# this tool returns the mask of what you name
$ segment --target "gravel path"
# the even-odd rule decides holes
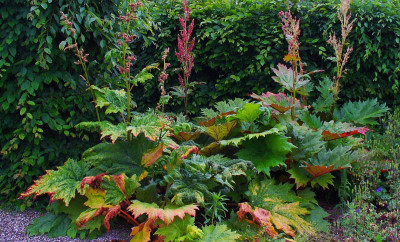
[[[31,242],[37,241],[42,242],[53,241],[51,242],[78,241],[89,241],[87,240],[81,240],[77,239],[73,240],[67,237],[63,237],[55,238],[51,239],[46,236],[40,236],[30,237],[25,234],[25,229],[33,219],[38,217],[42,215],[42,213],[34,211],[28,211],[20,212],[8,211],[0,210],[0,242]],[[109,233],[105,233],[103,236],[91,241],[129,241],[130,227],[128,224],[121,224],[115,223],[115,227],[111,229]]]

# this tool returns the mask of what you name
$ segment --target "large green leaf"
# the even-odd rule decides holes
[[[135,174],[139,176],[143,171],[143,167],[141,165],[143,155],[156,147],[156,143],[152,142],[142,135],[134,139],[132,143],[126,142],[118,142],[114,144],[108,143],[101,143],[89,149],[82,154],[82,159],[89,164],[96,167],[90,171],[91,175],[96,175],[101,173],[116,174],[126,173],[129,176]]]
[[[201,110],[204,117],[208,119],[216,118],[217,117],[224,113],[228,113],[233,112],[234,114],[236,110],[241,109],[244,107],[247,102],[248,101],[246,101],[242,99],[236,98],[233,100],[217,102],[213,109],[203,109]]]
[[[57,215],[52,213],[48,213],[43,216],[35,219],[34,219],[26,229],[26,233],[30,236],[34,236],[40,234],[42,235],[46,233],[49,238],[53,238],[58,237],[65,236],[67,235],[67,231],[71,223],[71,219],[69,219],[67,215],[63,214],[59,214]]]
[[[135,191],[140,185],[140,184],[137,180],[136,174],[129,178],[124,174],[117,175],[109,176],[110,175],[103,176],[101,187],[103,189],[106,191],[105,200],[106,204],[116,205],[131,197]]]
[[[161,131],[165,126],[169,124],[169,121],[163,118],[162,118],[155,114],[150,113],[146,113],[148,114],[134,116],[131,122],[127,128],[127,131],[130,131],[132,135],[136,137],[137,136],[142,133],[144,136],[153,141],[155,141],[158,137]]]
[[[149,220],[154,220],[160,219],[168,225],[174,221],[175,217],[179,217],[180,219],[184,218],[186,214],[194,217],[196,213],[196,210],[198,210],[198,206],[193,204],[185,205],[182,206],[168,205],[161,209],[157,204],[153,203],[146,203],[136,200],[135,199],[127,209],[132,212],[135,218],[143,214],[147,215]]]
[[[254,122],[262,113],[262,112],[260,109],[261,105],[260,104],[252,103],[246,103],[242,109],[238,109],[236,115],[232,116],[231,117],[239,120],[243,122],[246,122],[250,124]]]
[[[256,139],[262,138],[272,134],[278,134],[285,129],[285,127],[280,125],[271,129],[258,133],[254,133],[248,134],[242,137],[233,138],[228,140],[221,140],[219,143],[223,146],[232,145],[237,147],[247,140]]]
[[[186,216],[182,219],[176,219],[171,223],[167,226],[163,226],[158,229],[155,233],[157,235],[161,236],[165,236],[164,241],[168,242],[171,241],[193,241],[198,238],[199,238],[203,235],[202,234],[201,230],[194,225],[194,218],[190,216]]]
[[[127,93],[123,90],[110,90],[110,89],[106,87],[101,89],[97,87],[92,85],[90,88],[94,90],[95,92],[96,99],[95,100],[96,106],[101,108],[103,107],[107,107],[105,112],[106,114],[113,113],[119,113],[124,114],[124,113],[127,108]]]
[[[218,224],[216,225],[211,225],[203,227],[203,237],[197,241],[202,242],[211,242],[230,241],[237,241],[239,240],[241,236],[237,233],[233,231],[230,230],[227,226],[227,225]]]
[[[389,109],[384,103],[380,105],[376,98],[371,100],[362,101],[354,102],[349,102],[343,105],[343,107],[339,110],[334,110],[334,118],[340,121],[344,122],[348,122],[355,123],[363,125],[373,125],[378,124],[376,119],[384,115]]]
[[[49,194],[52,200],[56,200],[60,199],[64,201],[65,205],[68,206],[70,201],[74,198],[77,192],[83,195],[84,189],[83,192],[80,188],[81,181],[88,173],[89,169],[89,165],[82,161],[77,162],[69,158],[63,166],[57,167],[57,170],[48,170],[40,179],[35,181],[33,185],[28,188],[26,192],[21,194],[19,198],[21,199],[28,196],[32,195],[36,196],[44,194]]]
[[[313,156],[319,152],[324,148],[326,142],[322,141],[322,131],[316,131],[307,127],[306,125],[300,126],[296,124],[292,123],[287,126],[287,134],[291,139],[291,143],[296,147],[292,149],[291,155],[295,161],[299,161],[306,160]]]
[[[281,230],[294,238],[295,231],[301,234],[313,234],[315,231],[310,223],[305,220],[305,215],[310,214],[310,212],[305,208],[310,202],[310,200],[299,197],[291,190],[292,185],[287,183],[283,184],[277,184],[273,179],[269,179],[262,181],[253,181],[249,186],[249,191],[245,193],[249,198],[251,206],[264,209],[270,213],[271,218],[270,220],[278,230]]]
[[[258,171],[264,172],[265,174],[269,175],[270,169],[277,166],[286,166],[284,162],[287,159],[286,156],[295,146],[288,142],[288,138],[277,134],[273,134],[267,136],[263,138],[256,139],[252,139],[244,142],[242,148],[236,154],[240,159],[249,160],[253,162]]]

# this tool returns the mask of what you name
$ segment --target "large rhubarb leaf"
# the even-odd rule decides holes
[[[104,220],[104,225],[108,232],[110,229],[110,220],[119,214],[121,210],[120,204],[117,205],[107,204],[107,200],[112,202],[116,200],[106,196],[106,191],[98,188],[88,188],[85,195],[88,199],[84,204],[89,208],[81,213],[76,220],[76,225],[79,227],[83,227],[90,221],[100,215],[105,215]]]
[[[227,101],[218,102],[214,107],[214,109],[203,109],[201,110],[204,117],[208,119],[212,119],[218,117],[223,113],[228,113],[235,114],[236,110],[241,109],[244,107],[247,102],[247,101],[237,98],[236,99]]]
[[[158,229],[155,233],[155,234],[160,236],[164,236],[164,241],[168,242],[171,241],[194,241],[202,237],[202,231],[194,225],[194,218],[190,216],[185,216],[184,219],[176,219],[171,223],[167,226],[165,225],[161,222],[163,226]]]
[[[131,143],[127,142],[118,142],[114,144],[108,143],[101,143],[89,149],[82,154],[82,159],[89,164],[96,167],[90,171],[91,175],[96,175],[101,173],[116,174],[126,173],[129,176],[135,174],[139,176],[143,171],[143,167],[141,166],[143,157],[146,153],[152,150],[156,147],[156,143],[146,139],[142,134]]]
[[[283,126],[278,125],[273,128],[259,133],[253,133],[244,135],[246,136],[240,137],[239,137],[227,140],[221,140],[219,143],[223,146],[232,145],[238,147],[245,141],[247,140],[263,138],[269,135],[274,134],[279,134],[286,128]]]
[[[135,191],[140,185],[140,184],[137,180],[136,174],[129,178],[124,174],[119,175],[109,175],[103,176],[103,181],[101,185],[102,189],[106,190],[105,199],[105,203],[112,205],[117,205],[122,202],[126,199],[127,201],[132,196]]]
[[[264,107],[271,107],[280,113],[284,113],[288,111],[291,107],[300,108],[305,107],[301,105],[299,100],[295,99],[294,105],[291,98],[286,96],[284,93],[280,93],[276,94],[269,92],[266,93],[264,93],[260,96],[261,95],[251,94],[250,96],[255,99],[261,101],[262,101]]]
[[[230,230],[226,225],[218,224],[216,225],[211,225],[203,227],[203,237],[199,240],[197,241],[202,242],[211,242],[230,241],[237,241],[239,240],[241,236],[237,233],[233,231]]]
[[[57,237],[66,236],[68,228],[71,223],[71,219],[69,219],[67,215],[63,214],[59,214],[57,215],[52,213],[48,213],[43,216],[35,219],[34,219],[26,229],[26,233],[30,236],[35,236],[39,234],[44,235],[42,234],[47,234],[48,238],[53,238]]]
[[[363,125],[373,125],[378,124],[377,119],[385,114],[389,109],[385,104],[379,104],[376,98],[372,100],[361,101],[355,102],[349,102],[343,105],[343,107],[339,110],[335,110],[334,114],[334,118],[340,121],[344,122],[348,122],[355,123]]]
[[[288,68],[284,65],[282,64],[278,64],[278,69],[272,68],[273,72],[277,75],[272,77],[273,80],[281,85],[287,90],[291,92],[297,91],[299,89],[307,84],[310,80],[306,79],[309,77],[307,75],[303,75],[297,74],[297,76],[295,76],[292,68]]]
[[[32,195],[34,195],[34,198],[39,195],[45,194],[49,194],[52,200],[63,200],[63,201],[67,207],[70,201],[76,196],[76,192],[83,194],[84,190],[82,192],[80,188],[80,183],[83,178],[88,174],[89,169],[89,165],[82,161],[77,162],[69,158],[63,166],[57,167],[57,170],[47,170],[45,175],[43,175],[40,179],[35,181],[33,185],[28,188],[26,192],[20,195],[19,199]]]
[[[247,203],[239,203],[239,210],[237,213],[238,218],[240,221],[244,219],[247,214],[250,214],[253,220],[252,222],[263,227],[264,231],[272,238],[276,236],[278,234],[275,229],[272,223],[272,217],[270,212],[264,209],[257,207],[253,210],[253,208]],[[291,232],[290,236],[292,233],[294,238],[294,234],[291,230]]]
[[[214,140],[219,141],[223,139],[228,136],[235,126],[236,126],[237,122],[236,120],[229,122],[219,125],[214,125],[206,128],[206,133],[211,136]]]
[[[190,160],[185,160],[185,168],[195,173],[195,172],[202,173],[206,179],[212,180],[224,186],[234,189],[234,176],[245,176],[250,173],[254,170],[254,165],[249,161],[237,159],[226,158],[221,155],[216,155],[208,157],[197,155],[193,155]]]
[[[127,128],[127,131],[130,131],[132,135],[136,137],[137,136],[143,132],[144,136],[153,141],[154,141],[158,138],[161,131],[161,130],[166,128],[170,123],[169,121],[155,114],[149,113],[147,114],[134,116],[131,122]]]
[[[197,209],[198,211],[198,206],[193,204],[181,206],[167,205],[164,209],[159,207],[156,203],[147,203],[141,202],[135,199],[128,208],[129,211],[131,211],[135,218],[143,214],[147,215],[149,220],[154,220],[160,219],[168,225],[174,221],[175,217],[179,217],[182,220],[185,216],[187,214],[193,217],[195,216]]]
[[[345,146],[338,146],[333,149],[324,149],[320,151],[317,155],[312,157],[307,160],[309,161],[303,161],[303,166],[306,170],[308,172],[314,177],[318,177],[330,172],[347,168],[351,167],[351,163],[355,161],[357,157],[351,150],[351,147]]]
[[[155,149],[149,151],[143,155],[141,164],[145,166],[146,167],[148,167],[155,163],[162,155],[163,152],[166,147],[165,148],[164,144],[160,143]]]
[[[95,91],[96,100],[95,98],[95,100],[96,106],[101,108],[103,107],[107,107],[105,112],[106,114],[113,113],[119,113],[124,114],[124,113],[127,108],[127,93],[123,90],[110,90],[110,89],[106,87],[101,89],[97,87],[92,85],[90,88]],[[133,103],[134,107],[135,106],[137,105]]]
[[[267,221],[271,222],[277,230],[280,230],[293,237],[295,237],[295,233],[296,231],[301,234],[313,234],[315,231],[310,223],[305,220],[304,216],[311,213],[306,208],[302,207],[304,202],[309,203],[309,199],[305,199],[297,196],[291,189],[292,185],[287,183],[283,184],[276,184],[274,180],[268,179],[261,182],[253,181],[249,186],[249,191],[245,193],[249,198],[251,205],[256,207],[255,211],[251,207],[243,211],[245,212],[251,209],[255,212],[259,208],[263,210],[259,210],[263,216],[263,220],[269,231],[271,231],[269,234],[273,237],[273,231],[269,226]],[[270,214],[268,219],[268,211]]]
[[[321,112],[330,113],[335,103],[335,99],[334,96],[335,92],[334,85],[335,85],[333,81],[332,81],[327,77],[325,78],[319,82],[319,84],[316,88],[320,93],[318,98],[312,105],[312,106],[316,112]]]
[[[108,122],[103,122],[103,123],[100,128],[101,130],[101,139],[108,137],[109,137],[113,144],[114,144],[117,139],[121,137],[124,138],[126,138],[126,125],[123,123],[119,123],[118,125],[114,125]]]
[[[286,166],[284,162],[286,160],[286,156],[295,146],[288,142],[288,138],[278,134],[274,134],[258,139],[252,139],[244,142],[242,147],[240,151],[235,154],[241,159],[252,161],[258,171],[263,172],[268,175],[272,167],[281,166],[279,165]]]
[[[329,121],[331,122],[324,122],[320,130],[322,130],[323,139],[326,141],[347,137],[353,135],[361,134],[365,135],[369,131],[369,127],[355,127],[349,123],[345,123],[339,122]]]
[[[236,115],[230,116],[231,119],[237,119],[243,122],[248,122],[246,123],[252,124],[262,113],[262,111],[260,109],[261,105],[260,104],[252,103],[246,103],[242,109],[238,109],[236,112]]]
[[[135,86],[136,86],[140,83],[144,83],[148,80],[152,79],[154,77],[149,71],[153,69],[157,69],[158,68],[158,64],[152,64],[142,69],[139,73],[135,75],[133,79],[131,79],[132,84]]]
[[[319,152],[324,148],[326,142],[322,141],[322,131],[316,131],[305,126],[306,125],[300,126],[296,124],[292,123],[287,125],[287,134],[291,139],[291,143],[296,147],[292,149],[291,155],[293,159],[297,161],[301,161],[313,156]]]

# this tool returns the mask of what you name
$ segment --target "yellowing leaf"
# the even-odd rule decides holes
[[[142,160],[142,165],[145,165],[143,166],[148,167],[155,163],[162,155],[163,152],[166,147],[161,143],[154,149],[149,151],[143,155]]]
[[[230,133],[235,126],[236,126],[237,122],[235,119],[234,121],[228,122],[221,125],[215,125],[208,127],[207,126],[206,133],[209,135],[215,140],[218,141],[223,139],[230,134]]]
[[[167,225],[173,221],[176,216],[182,219],[184,218],[185,214],[187,214],[191,216],[195,216],[196,211],[194,211],[198,209],[198,206],[193,204],[189,205],[185,205],[180,207],[171,205],[167,206],[163,209],[158,206],[157,204],[153,203],[144,203],[137,200],[134,200],[128,208],[136,218],[143,214],[147,214],[149,219],[155,220],[159,219],[165,222]]]
[[[19,198],[20,199],[27,197],[33,194],[35,199],[37,195],[48,194],[51,196],[51,200],[56,200],[60,199],[64,201],[65,205],[68,206],[70,202],[75,196],[77,192],[81,194],[85,192],[80,189],[80,185],[81,181],[86,175],[89,169],[89,165],[82,161],[77,162],[71,159],[69,159],[63,166],[57,167],[57,170],[48,170],[40,179],[35,181],[33,185],[28,188],[26,192],[21,194]]]

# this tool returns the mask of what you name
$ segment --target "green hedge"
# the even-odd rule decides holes
[[[26,189],[28,185],[32,184],[32,179],[44,174],[45,170],[64,163],[67,157],[77,157],[89,144],[84,134],[75,131],[74,125],[82,120],[95,119],[93,106],[90,102],[90,96],[85,92],[86,86],[78,76],[79,70],[72,63],[75,57],[71,53],[59,50],[59,43],[67,37],[61,30],[59,15],[60,9],[69,15],[76,23],[80,43],[91,58],[103,59],[104,54],[99,45],[100,39],[94,36],[100,36],[99,30],[93,31],[88,30],[93,23],[95,19],[88,14],[88,9],[101,15],[107,15],[117,10],[118,0],[87,1],[79,0],[64,1],[58,0],[41,0],[37,1],[15,0],[0,0],[0,52],[0,144],[1,148],[0,165],[0,201],[5,205],[12,204],[24,208],[26,203],[16,200],[17,195]]]
[[[195,23],[196,46],[195,51],[195,65],[192,80],[204,82],[191,98],[191,109],[197,111],[201,106],[230,97],[244,97],[247,93],[278,89],[271,77],[271,67],[282,61],[287,48],[282,32],[278,15],[279,11],[288,9],[287,0],[265,0],[261,1],[251,0],[234,1],[230,0],[204,1],[192,1],[193,16]],[[351,10],[356,20],[354,28],[349,37],[350,44],[355,48],[348,65],[349,71],[343,80],[341,96],[343,100],[351,99],[355,100],[376,97],[391,106],[400,104],[400,98],[397,93],[399,82],[400,51],[399,47],[400,33],[400,5],[398,1],[359,1],[352,1]],[[326,0],[322,1],[301,1],[290,8],[301,21],[301,56],[308,65],[307,70],[326,69],[325,74],[315,75],[313,80],[316,84],[324,75],[333,76],[335,65],[327,58],[334,55],[333,49],[326,43],[330,32],[340,33],[340,22],[335,18],[339,1]],[[150,62],[158,60],[162,50],[167,47],[176,48],[176,36],[179,30],[178,15],[182,14],[181,1],[171,0],[158,0],[152,11],[156,29],[154,37],[157,44],[141,52],[141,59]],[[143,103],[149,104],[154,97],[156,89],[149,85],[145,91]],[[178,85],[176,73],[173,73],[168,82],[172,85]],[[168,60],[177,67],[176,57],[172,54]]]

